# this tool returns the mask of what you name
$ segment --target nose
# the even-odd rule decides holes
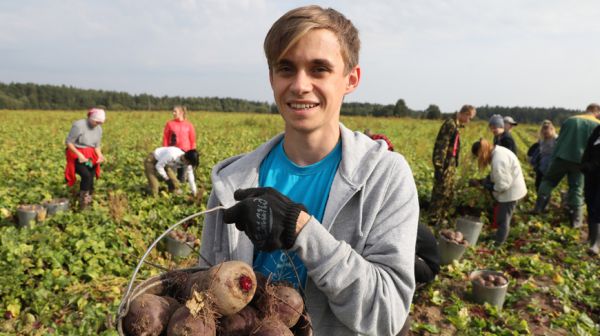
[[[304,71],[298,71],[294,77],[290,88],[292,92],[297,95],[302,95],[311,91],[312,87],[311,77]]]

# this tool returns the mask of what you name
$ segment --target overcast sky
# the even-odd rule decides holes
[[[432,0],[380,1],[348,0],[344,1],[316,1],[312,3],[337,9],[354,22],[360,32],[362,47],[360,59],[362,77],[361,86],[345,100],[393,105],[400,97],[413,109],[424,109],[430,104],[436,104],[445,112],[455,111],[463,104],[484,105],[558,107],[582,109],[591,101],[600,102],[600,1],[596,0],[456,0],[452,1]],[[1,0],[0,5],[0,82],[33,82],[43,84],[62,84],[83,88],[124,91],[134,94],[231,97],[273,102],[262,47],[263,39],[271,24],[289,9],[311,3],[296,1],[255,0]]]

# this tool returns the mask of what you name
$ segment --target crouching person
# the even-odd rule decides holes
[[[343,98],[358,87],[361,71],[358,64],[359,40],[357,30],[349,20],[337,11],[316,6],[308,6],[291,10],[274,23],[264,41],[271,85],[278,110],[284,121],[284,131],[250,153],[230,158],[217,164],[212,171],[212,189],[207,207],[225,206],[224,212],[214,212],[206,215],[202,236],[200,264],[205,265],[230,260],[242,260],[273,279],[290,281],[305,293],[306,309],[316,335],[397,335],[406,320],[415,287],[414,274],[415,245],[419,213],[418,199],[413,175],[404,157],[381,143],[373,141],[361,132],[353,132],[339,122]]]
[[[106,161],[101,151],[102,129],[102,125],[105,121],[106,117],[105,110],[98,108],[91,108],[87,114],[87,118],[78,120],[73,123],[69,133],[65,141],[66,149],[65,153],[66,157],[65,176],[65,180],[70,188],[76,183],[76,174],[81,177],[79,196],[79,207],[82,211],[92,204],[92,198],[94,191],[94,179],[100,178],[100,165]]]
[[[197,192],[194,173],[194,169],[198,166],[199,161],[198,152],[194,149],[185,152],[177,147],[172,146],[168,147],[159,147],[149,154],[144,163],[145,169],[145,174],[148,180],[150,192],[154,196],[158,195],[159,189],[159,177],[168,183],[169,190],[177,193],[181,192],[176,173],[177,169],[184,168],[186,178],[190,187],[191,193],[195,196]]]
[[[493,226],[497,226],[497,230],[494,243],[498,246],[505,242],[509,234],[510,223],[516,207],[517,201],[521,199],[526,195],[527,191],[524,179],[519,161],[517,157],[511,150],[499,145],[492,145],[486,139],[481,139],[473,144],[471,150],[473,155],[477,157],[479,168],[484,169],[491,164],[491,171],[489,177],[483,180],[470,180],[471,185],[480,185],[491,192],[494,198],[498,203],[495,207],[493,222]]]

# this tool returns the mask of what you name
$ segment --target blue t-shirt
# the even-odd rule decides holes
[[[283,140],[274,147],[261,164],[259,172],[259,187],[272,187],[288,197],[295,202],[303,204],[307,209],[309,214],[313,216],[320,222],[322,221],[332,183],[341,159],[341,142],[324,158],[320,161],[311,165],[302,167],[295,164],[289,160],[284,151]],[[277,250],[271,252],[255,251],[253,266],[254,270],[267,276],[270,274],[273,281],[285,280],[297,287],[300,283],[304,289],[307,273],[304,265],[296,254],[290,251]]]

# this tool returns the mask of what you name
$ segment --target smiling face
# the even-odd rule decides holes
[[[358,65],[345,74],[345,65],[337,37],[333,32],[323,29],[315,29],[308,32],[279,59],[273,66],[270,72],[270,80],[277,106],[286,124],[286,132],[298,132],[303,133],[339,131],[339,119],[341,104],[345,95],[351,92],[357,87],[360,77],[360,69]]]

